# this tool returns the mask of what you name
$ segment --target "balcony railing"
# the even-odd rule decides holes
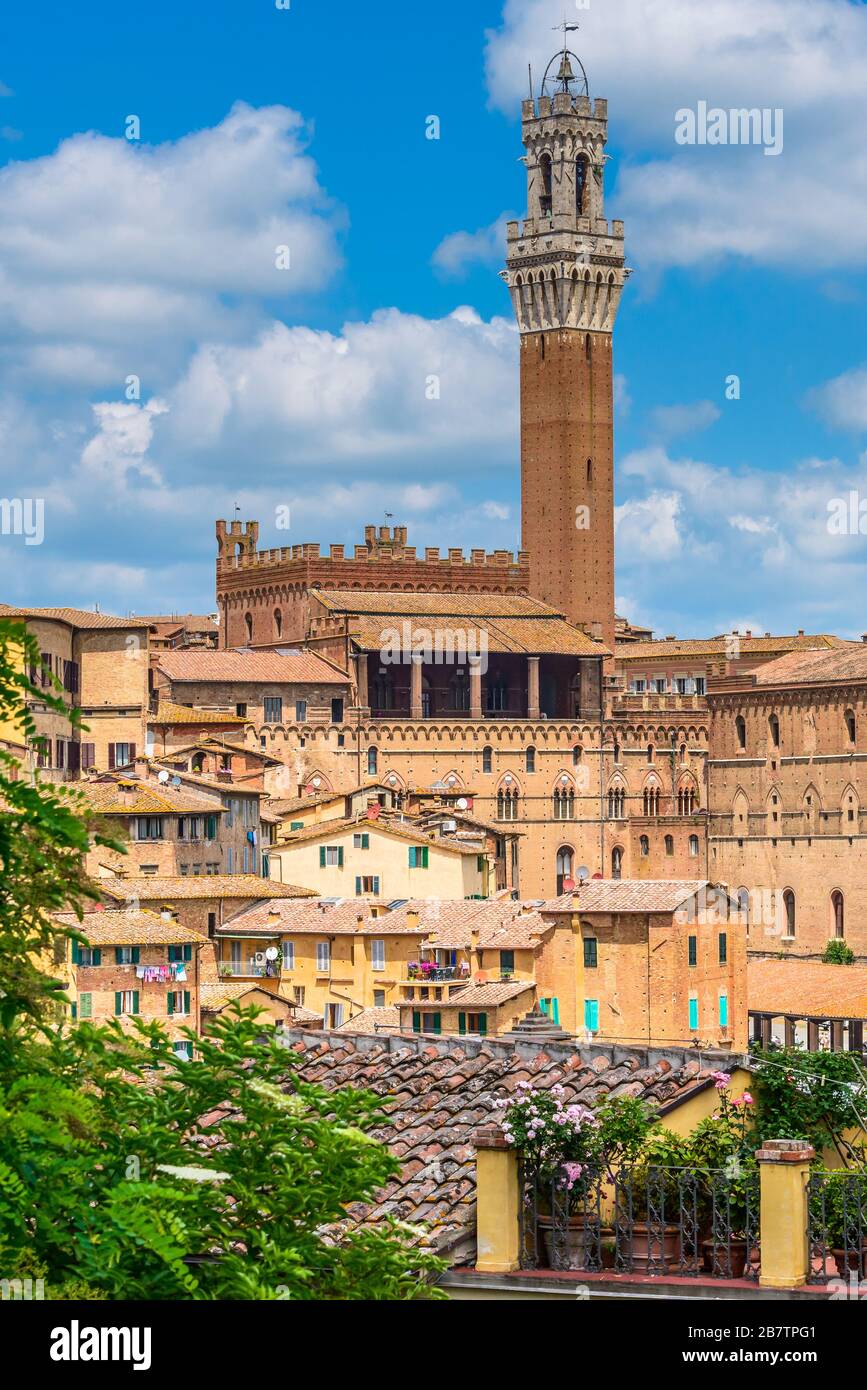
[[[226,978],[246,977],[263,978],[279,978],[280,972],[280,966],[276,963],[261,963],[250,961],[221,961],[219,968],[221,977]]]
[[[457,980],[468,983],[470,977],[469,969],[463,969],[459,966],[440,966],[424,971],[407,969],[407,979],[410,983],[417,984],[437,983]]]

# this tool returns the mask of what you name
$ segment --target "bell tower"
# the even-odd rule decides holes
[[[520,332],[522,547],[529,552],[531,594],[563,611],[567,618],[614,649],[614,548],[612,331],[622,289],[629,272],[624,263],[623,222],[606,220],[604,206],[604,150],[607,137],[607,101],[589,98],[586,75],[578,58],[565,47],[548,65],[540,95],[522,102],[522,136],[526,154],[528,213],[525,221],[508,223],[506,270],[500,273],[508,286]]]

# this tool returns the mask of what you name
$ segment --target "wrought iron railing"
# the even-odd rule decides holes
[[[758,1172],[645,1167],[640,1170],[620,1170],[613,1179],[604,1173],[583,1172],[573,1179],[565,1169],[544,1180],[524,1171],[520,1209],[521,1267],[590,1272],[638,1273],[643,1275],[758,1279],[759,1267],[759,1183]]]
[[[860,1281],[867,1277],[867,1170],[834,1170],[830,1171],[815,1171],[810,1175],[808,1191],[808,1245],[810,1258],[807,1279],[808,1283],[825,1284],[833,1277],[847,1278],[852,1274]]]

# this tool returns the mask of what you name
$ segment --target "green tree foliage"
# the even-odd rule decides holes
[[[443,1265],[426,1250],[421,1230],[394,1222],[372,1227],[346,1220],[349,1209],[372,1200],[400,1168],[392,1153],[369,1132],[383,1123],[382,1102],[370,1093],[345,1087],[333,1093],[300,1079],[298,1056],[280,1044],[256,1010],[233,1008],[196,1044],[197,1061],[177,1058],[160,1024],[135,1020],[130,1034],[115,1021],[69,1028],[59,967],[74,931],[61,929],[51,916],[62,908],[80,914],[95,890],[82,872],[83,855],[92,834],[73,792],[16,776],[16,759],[0,749],[0,1277],[44,1278],[47,1297],[129,1299],[412,1299],[441,1296],[429,1281]],[[32,684],[28,670],[39,665],[39,652],[23,629],[0,622],[0,717],[32,741],[35,732],[24,702],[30,696],[64,712],[60,693]]]
[[[760,1064],[756,1082],[755,1136],[758,1142],[770,1138],[806,1139],[820,1154],[825,1148],[833,1147],[848,1166],[864,1165],[866,1158],[863,1137],[849,1139],[847,1132],[861,1132],[867,1117],[867,1086],[860,1057],[846,1052],[809,1052],[796,1049],[755,1050],[753,1055]]]
[[[839,938],[832,938],[828,942],[822,957],[823,962],[828,963],[847,965],[854,963],[855,955],[851,947],[843,940]]]

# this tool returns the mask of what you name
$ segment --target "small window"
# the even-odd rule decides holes
[[[279,723],[282,719],[282,697],[264,697],[264,719],[266,723]]]
[[[327,941],[321,941],[316,943],[316,968],[318,973],[328,973],[330,969],[330,943]]]
[[[514,954],[514,950],[501,950],[499,954],[500,956],[500,970],[502,974],[506,973],[510,974],[514,972],[515,965]]]
[[[689,999],[689,1027],[690,1031],[694,1032],[698,1030],[699,1023],[698,1014],[698,1000],[696,996]]]
[[[531,746],[526,749],[525,758],[525,765],[527,773],[533,773],[536,769],[536,748]]]
[[[772,747],[780,748],[780,728],[778,716],[773,713],[769,718],[769,730]]]
[[[640,853],[643,858],[649,856],[650,844],[648,836],[642,835],[639,842],[640,846]]]
[[[408,852],[408,866],[411,868],[418,868],[427,869],[429,866],[429,850],[427,846],[410,846]]]
[[[615,847],[612,851],[611,861],[612,865],[612,878],[620,880],[622,874],[622,862],[623,852],[620,847]]]
[[[374,989],[373,994],[373,1007],[378,1008],[385,1007],[386,1003],[386,991],[383,989]]]
[[[718,934],[718,954],[719,964],[727,964],[727,935],[724,931]]]
[[[362,832],[353,834],[353,848],[364,850],[369,850],[369,832]]]
[[[386,963],[386,942],[380,939],[371,941],[371,961],[372,969],[376,971],[384,971]]]
[[[699,840],[697,836],[691,835],[689,838],[689,853],[691,857],[697,857],[699,853]]]
[[[305,723],[307,720],[307,699],[298,699],[295,703],[295,723]]]
[[[674,839],[672,835],[667,834],[664,841],[665,847],[665,854],[668,856],[673,856],[674,852]]]
[[[492,768],[493,750],[491,746],[485,746],[482,751],[482,773],[492,773]]]
[[[845,716],[845,720],[848,742],[853,746],[856,742],[856,722],[853,710],[847,710]]]
[[[598,1032],[599,1028],[599,1007],[598,1000],[594,999],[585,999],[584,1004],[584,1026],[587,1031],[592,1032]]]
[[[341,723],[344,718],[344,698],[336,697],[331,699],[331,723]]]
[[[796,933],[796,904],[795,895],[792,890],[786,890],[783,895],[783,901],[785,925],[785,932],[787,936],[793,937]]]
[[[693,935],[688,936],[688,963],[691,968],[697,966],[697,937]]]
[[[834,934],[837,939],[843,939],[845,932],[844,907],[844,898],[842,892],[836,890],[831,894],[832,915]]]
[[[581,763],[583,755],[583,748],[579,745],[573,746],[572,755],[572,759],[573,765],[578,765]]]
[[[739,715],[736,719],[735,724],[738,747],[742,750],[746,748],[746,726],[744,718]]]
[[[247,714],[247,706],[246,702],[240,702],[235,705],[236,717],[245,718]]]
[[[370,746],[368,750],[367,759],[367,771],[369,776],[373,776],[377,775],[378,769],[378,750],[376,746]]]
[[[585,937],[583,943],[583,948],[584,964],[585,968],[597,968],[598,962],[598,942],[596,938],[592,937]]]

